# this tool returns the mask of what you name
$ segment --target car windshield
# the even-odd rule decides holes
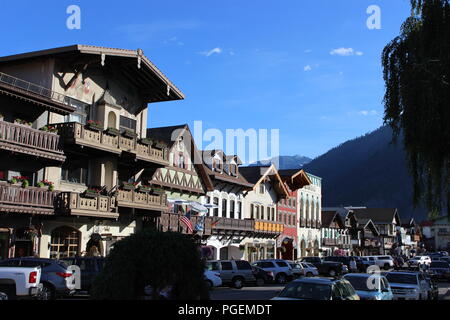
[[[206,263],[206,267],[205,269],[210,271],[215,270],[219,270],[218,265],[218,263],[216,262],[208,262]]]
[[[279,297],[288,298],[298,299],[315,300],[330,300],[331,292],[331,286],[326,284],[315,283],[301,282],[290,282],[280,294]]]
[[[294,269],[300,269],[301,268],[299,264],[290,264],[291,268]]]
[[[414,274],[408,274],[392,273],[388,273],[386,276],[387,280],[388,278],[389,283],[409,284],[417,284],[417,276]]]
[[[346,276],[345,279],[349,281],[355,290],[360,291],[377,291],[377,287],[379,287],[379,280],[380,278],[375,277],[372,281],[371,277],[359,276]]]

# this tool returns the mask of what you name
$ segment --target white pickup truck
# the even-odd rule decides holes
[[[2,296],[4,300],[6,295],[8,300],[19,299],[29,299],[38,297],[42,289],[42,284],[40,283],[41,273],[41,267],[0,267],[0,293],[3,293]]]

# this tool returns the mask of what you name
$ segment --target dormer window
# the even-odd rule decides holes
[[[213,160],[213,170],[220,172],[224,171],[223,170],[223,165],[221,161],[219,159],[215,158]]]
[[[237,176],[238,168],[236,164],[235,163],[231,163],[230,165],[230,169],[231,175]]]
[[[178,156],[178,167],[182,169],[186,169],[186,167],[185,158],[183,153],[180,153]]]

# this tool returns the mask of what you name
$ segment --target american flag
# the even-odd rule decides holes
[[[188,233],[193,233],[193,228],[192,224],[190,220],[190,212],[188,212],[188,213],[180,218],[180,221],[187,227]]]

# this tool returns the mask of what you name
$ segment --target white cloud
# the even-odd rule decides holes
[[[215,53],[219,54],[222,53],[222,49],[218,47],[215,48],[208,51],[198,53],[202,55],[203,55],[207,57],[208,57]]]
[[[311,71],[312,69],[313,68],[309,65],[305,66],[304,69],[305,73],[307,71]]]
[[[363,55],[363,52],[359,51],[356,51],[352,48],[346,48],[342,47],[340,48],[334,49],[330,51],[330,55],[350,56],[356,55],[361,56]]]
[[[362,110],[358,112],[358,115],[367,116],[372,115],[376,115],[379,113],[375,110]]]

